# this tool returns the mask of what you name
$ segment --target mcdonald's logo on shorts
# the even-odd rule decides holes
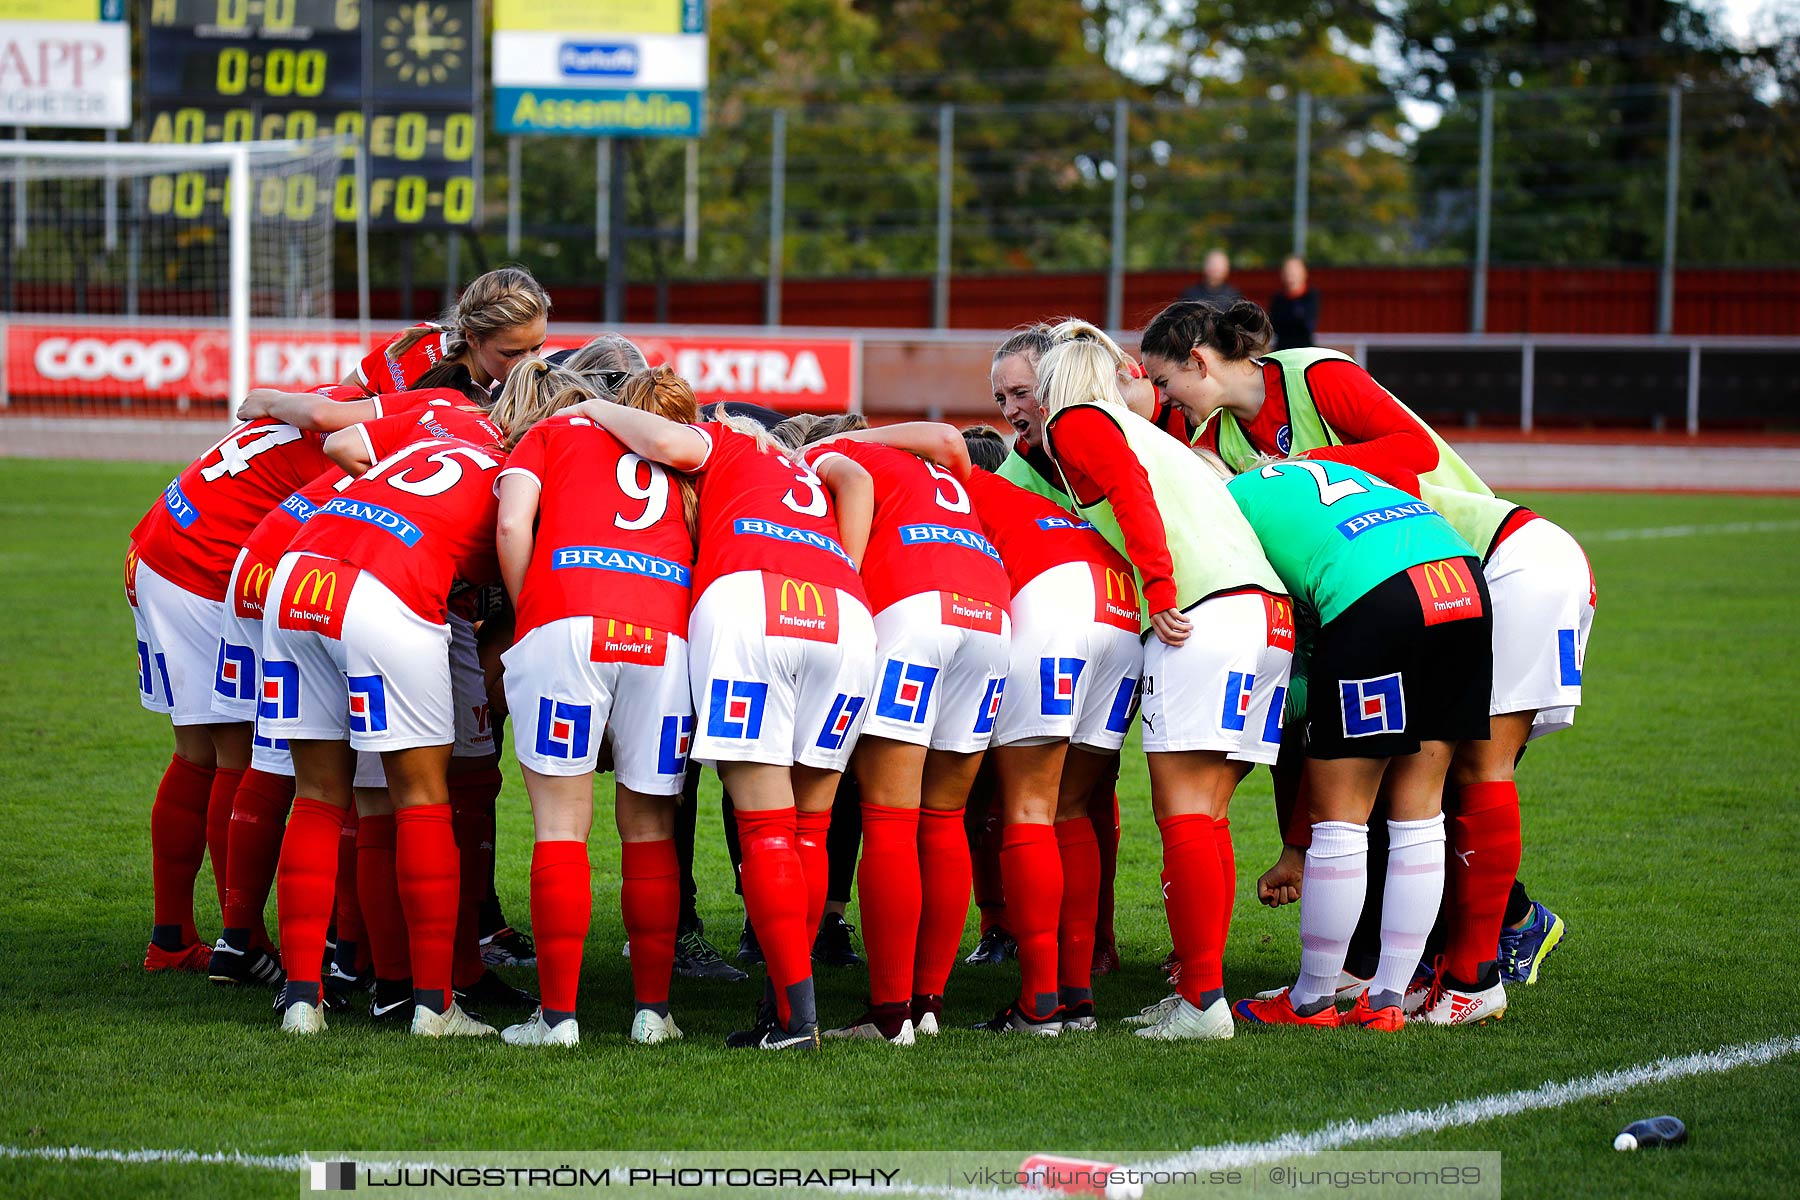
[[[835,587],[764,571],[762,575],[765,603],[765,631],[768,636],[790,637],[835,644],[838,639],[839,621],[839,596]]]
[[[1407,570],[1420,601],[1424,622],[1427,626],[1483,616],[1482,598],[1465,559],[1454,558],[1420,564]]]
[[[590,662],[628,662],[654,666],[664,665],[667,655],[669,632],[612,618],[595,616],[593,620],[590,653]]]
[[[341,638],[344,614],[360,568],[341,561],[303,554],[297,558],[289,573],[278,611],[278,626],[295,631],[311,631],[333,639]]]
[[[232,597],[235,614],[241,618],[263,620],[269,583],[274,574],[274,568],[259,558],[247,557],[239,569]]]
[[[1134,574],[1129,567],[1114,567],[1099,563],[1091,563],[1094,584],[1095,606],[1095,620],[1137,635],[1142,630],[1142,605]]]
[[[1296,644],[1294,607],[1291,598],[1284,596],[1275,596],[1264,593],[1263,598],[1267,623],[1267,645],[1272,648],[1280,648],[1292,653]]]
[[[1003,630],[1003,613],[997,604],[952,592],[940,592],[941,602],[941,620],[944,625],[998,634]]]

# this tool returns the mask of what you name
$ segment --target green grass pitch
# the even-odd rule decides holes
[[[1800,1033],[1800,725],[1800,499],[1561,494],[1529,498],[1585,542],[1598,577],[1600,604],[1578,725],[1531,750],[1521,770],[1528,884],[1570,922],[1571,936],[1496,1027],[1375,1034],[1253,1029],[1224,1044],[1145,1045],[1113,1022],[1160,995],[1165,936],[1142,758],[1127,757],[1117,923],[1126,969],[1097,986],[1104,1031],[1084,1039],[991,1038],[955,1028],[993,1013],[1015,982],[1010,971],[959,967],[951,981],[948,1033],[911,1049],[835,1044],[816,1056],[728,1054],[718,1040],[750,1013],[757,986],[676,982],[673,1001],[687,1040],[651,1049],[625,1043],[630,998],[616,901],[618,852],[604,811],[595,824],[596,916],[582,983],[584,1043],[576,1053],[527,1052],[497,1044],[423,1044],[346,1014],[316,1041],[280,1037],[265,993],[221,990],[196,977],[146,977],[139,967],[149,921],[148,805],[170,746],[167,723],[136,706],[130,622],[119,584],[125,534],[169,476],[164,467],[7,461],[0,474],[0,1148],[157,1148],[280,1154],[316,1149],[1023,1149],[1164,1151],[1242,1141],[1523,1088],[1684,1053]],[[1763,1195],[1800,1170],[1800,1060],[1792,1059],[1389,1144],[1384,1149],[1502,1149],[1509,1193],[1523,1195]],[[1232,997],[1289,981],[1297,961],[1297,908],[1271,912],[1253,903],[1254,880],[1277,850],[1265,775],[1242,787],[1233,814],[1241,878],[1225,973]],[[267,1170],[48,1163],[0,1155],[6,1194],[291,1195],[294,1178]],[[531,823],[512,764],[500,814],[501,892],[510,913],[525,920]],[[702,815],[703,910],[720,942],[732,941],[738,917],[710,791]],[[1670,1110],[1690,1121],[1693,1143],[1677,1153],[1614,1155],[1609,1140],[1629,1120]],[[827,1019],[852,1016],[866,980],[860,971],[823,975],[820,1008]],[[1752,528],[1665,538],[1604,538],[1606,530],[1739,523]],[[202,932],[216,926],[209,873],[201,876]]]

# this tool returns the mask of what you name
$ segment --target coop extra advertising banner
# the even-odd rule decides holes
[[[131,69],[125,0],[0,0],[0,126],[122,128],[131,124]]]
[[[492,57],[496,130],[511,134],[541,133],[598,136],[699,136],[708,74],[705,0],[495,0]]]
[[[229,342],[224,328],[96,322],[73,324],[9,323],[4,328],[5,391],[9,400],[219,400],[229,392]],[[633,335],[653,365],[670,364],[693,386],[701,403],[736,400],[792,412],[842,412],[860,408],[859,343],[851,338],[765,337],[754,334],[646,335]],[[250,357],[252,386],[302,390],[339,382],[376,343],[365,342],[352,331],[330,330],[295,334],[253,331]],[[546,343],[546,351],[582,345],[582,335],[559,335]]]

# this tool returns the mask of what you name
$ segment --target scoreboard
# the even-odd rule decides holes
[[[354,221],[365,204],[371,225],[380,229],[466,227],[478,219],[482,158],[481,53],[484,34],[481,0],[144,0],[141,140],[177,144],[340,135],[368,148],[368,197],[358,195],[353,150],[347,150],[332,196],[317,195],[289,180],[278,206],[295,220],[311,219],[327,204],[338,221]],[[197,174],[153,179],[147,199],[152,211],[186,218],[217,211],[224,192]]]

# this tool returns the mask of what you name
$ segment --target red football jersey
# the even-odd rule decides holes
[[[213,600],[224,600],[229,574],[248,535],[272,508],[333,465],[322,452],[322,438],[266,417],[239,425],[194,462],[166,486],[161,502],[154,506],[132,533],[140,558],[161,575],[185,589]]]
[[[494,486],[506,459],[496,445],[426,435],[383,457],[376,466],[327,501],[299,532],[288,549],[341,560],[373,574],[417,614],[439,624],[447,620],[447,600],[457,580],[481,587],[500,577],[493,543],[497,504]],[[406,416],[384,420],[411,420]]]
[[[863,576],[875,612],[909,596],[933,591],[975,598],[1006,611],[1012,590],[998,551],[983,533],[966,487],[949,472],[903,450],[853,439],[840,439],[809,448],[806,457],[811,464],[834,452],[861,464],[874,479],[875,509]]]
[[[533,425],[513,451],[501,475],[516,473],[533,479],[540,488],[535,541],[516,615],[516,638],[541,625],[578,614],[614,619],[651,635],[658,630],[686,638],[695,554],[679,491],[667,469],[632,453],[613,435],[586,418],[565,413]]]
[[[965,485],[983,530],[1000,553],[1015,594],[1047,569],[1073,562],[1092,563],[1124,572],[1129,579],[1133,569],[1091,524],[1041,496],[987,471],[975,470]]]
[[[763,452],[754,439],[720,423],[708,422],[693,426],[709,440],[712,449],[699,469],[700,542],[692,589],[696,601],[714,579],[739,571],[755,570],[842,589],[867,604],[863,583],[841,542],[831,495],[810,467],[773,452]]]
[[[504,441],[504,434],[480,409],[473,407],[458,393],[454,401],[435,398],[417,409],[394,413],[353,427],[360,435],[372,462],[379,464],[383,459],[414,442],[424,438],[465,440],[474,445],[498,448]]]
[[[356,380],[375,393],[402,392],[408,390],[418,379],[448,356],[449,331],[433,323],[422,322],[383,342],[361,360],[355,372]],[[396,352],[394,346],[417,329],[428,330],[402,352]]]

